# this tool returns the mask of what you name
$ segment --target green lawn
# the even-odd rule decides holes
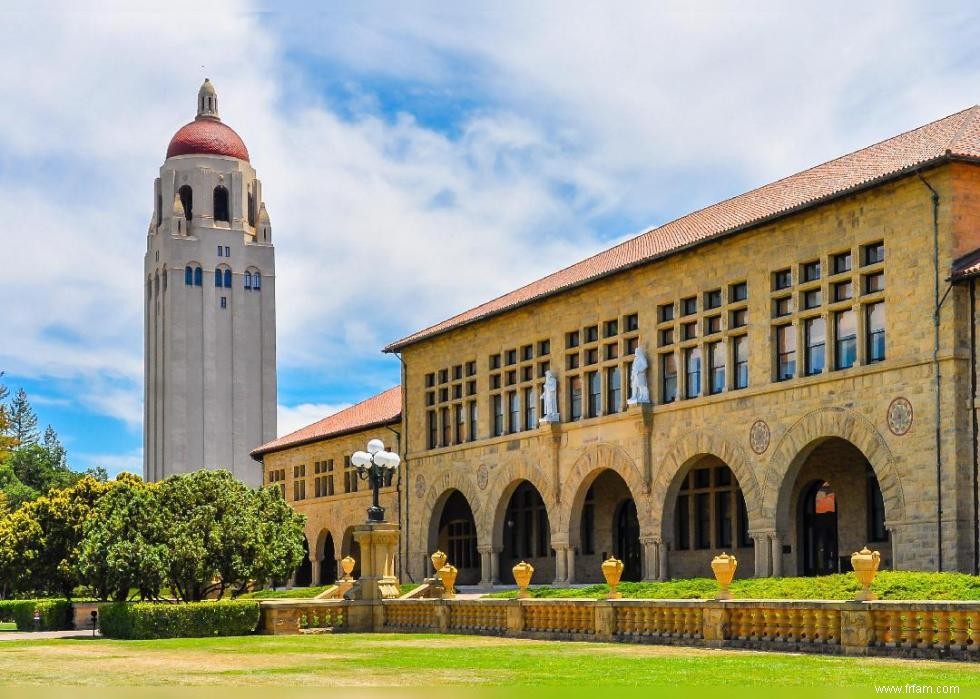
[[[980,577],[958,573],[942,573],[881,571],[875,579],[871,589],[883,600],[980,600]],[[853,599],[859,587],[852,573],[813,577],[755,578],[735,579],[730,590],[738,599],[809,599],[842,600]],[[714,598],[718,590],[718,583],[712,578],[694,578],[662,582],[638,583],[622,583],[619,588],[625,598],[674,599]],[[531,587],[532,596],[540,598],[603,597],[608,591],[608,586],[603,584],[579,588]],[[488,594],[487,597],[512,598],[516,596],[516,590]]]
[[[44,685],[186,685],[363,686],[396,685],[424,687],[452,684],[504,685],[527,684],[591,688],[602,685],[656,686],[673,689],[690,685],[765,688],[806,687],[825,690],[832,684],[836,698],[841,687],[853,687],[873,695],[872,684],[954,684],[965,690],[980,690],[980,665],[948,662],[855,658],[615,644],[536,641],[470,636],[371,634],[343,634],[280,637],[260,636],[212,639],[174,639],[151,641],[68,640],[0,641],[0,683]]]

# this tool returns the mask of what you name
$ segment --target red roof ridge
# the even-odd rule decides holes
[[[315,422],[260,446],[251,451],[251,456],[258,460],[264,454],[370,428],[399,421],[401,413],[401,386],[397,385],[325,417]]]
[[[571,287],[589,283],[598,279],[756,225],[825,200],[852,192],[889,177],[899,176],[911,169],[954,154],[980,158],[980,128],[977,123],[980,109],[975,105],[798,172],[720,201],[648,229],[613,246],[400,339],[388,345],[384,351],[392,352],[436,334],[513,309]]]

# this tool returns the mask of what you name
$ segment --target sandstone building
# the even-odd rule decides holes
[[[600,580],[599,561],[610,554],[625,560],[627,580],[706,575],[710,558],[724,549],[739,556],[739,575],[811,575],[847,570],[850,553],[866,544],[881,551],[885,568],[978,571],[978,509],[976,281],[980,269],[980,107],[974,107],[657,227],[597,255],[387,346],[404,361],[399,413],[386,410],[384,427],[398,430],[403,464],[388,498],[396,501],[402,530],[401,575],[415,581],[429,573],[428,554],[440,546],[460,570],[460,583],[510,582],[510,567],[521,558],[534,563],[536,581],[579,582]],[[364,516],[339,489],[343,473],[333,471],[333,487],[311,491],[316,462],[339,460],[385,430],[371,425],[381,414],[368,411],[344,433],[291,444],[289,437],[253,452],[264,461],[265,482],[284,481],[286,495],[303,492],[312,560],[322,561],[324,533],[336,541]],[[547,373],[557,379],[557,416],[550,415],[542,401]],[[649,367],[633,372],[642,353]]]
[[[247,484],[260,485],[263,473],[249,456],[249,450],[276,436],[276,399],[274,254],[270,220],[262,199],[262,188],[241,137],[219,119],[217,94],[207,79],[199,90],[196,119],[179,129],[170,142],[164,163],[154,186],[154,213],[149,227],[144,265],[145,289],[145,369],[144,478],[153,481],[202,468],[225,468]]]

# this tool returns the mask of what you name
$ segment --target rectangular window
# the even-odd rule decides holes
[[[884,272],[879,272],[879,273],[867,275],[864,278],[865,286],[864,293],[869,294],[875,293],[883,291],[885,287],[884,280]]]
[[[748,337],[744,335],[733,338],[732,342],[733,348],[734,370],[734,389],[740,389],[748,387]]]
[[[468,441],[474,441],[477,439],[478,431],[478,422],[477,401],[469,401],[469,418]]]
[[[709,364],[710,380],[709,393],[714,394],[723,392],[725,388],[725,380],[726,350],[724,343],[720,342],[717,342],[707,345],[707,349]]]
[[[544,356],[550,354],[550,340],[543,340],[539,342],[538,352],[539,356]]]
[[[822,294],[820,289],[812,289],[804,293],[804,301],[803,306],[805,310],[816,308],[820,306],[822,302]]]
[[[741,302],[747,300],[747,282],[741,282],[730,286],[729,298],[731,303]]]
[[[533,359],[533,345],[525,345],[521,351],[522,361],[528,361]]]
[[[791,325],[784,325],[776,328],[777,350],[777,372],[776,381],[782,381],[791,379],[795,376],[796,370],[796,335],[795,326]]]
[[[699,493],[695,495],[695,545],[697,549],[706,549],[711,548],[711,493]]]
[[[683,299],[681,303],[682,307],[682,316],[694,315],[697,311],[697,297],[688,297],[690,298]]]
[[[674,340],[674,333],[673,328],[668,328],[660,331],[659,336],[660,340],[659,345],[663,347],[673,344]]]
[[[715,492],[715,521],[716,535],[715,546],[724,549],[730,549],[732,545],[732,514],[731,510],[732,494],[730,491]]]
[[[744,327],[747,323],[747,309],[742,309],[732,311],[730,315],[730,328],[737,328]]]
[[[496,394],[491,397],[493,420],[493,436],[501,436],[504,431],[504,413],[503,398],[500,394]]]
[[[884,261],[885,255],[884,244],[880,240],[879,242],[867,245],[864,248],[863,256],[865,265],[870,265],[880,263]]]
[[[579,331],[575,331],[567,333],[566,338],[566,348],[573,348],[579,346],[580,342],[580,335]]]
[[[686,398],[695,398],[701,395],[701,361],[700,348],[688,348],[685,352],[686,382],[686,390],[685,394]]]
[[[598,326],[591,326],[585,329],[585,342],[588,343],[597,342],[599,334],[598,330]]]
[[[466,373],[467,377],[471,377],[476,375],[477,369],[476,361],[470,361],[466,363]]]
[[[784,317],[792,314],[793,310],[793,298],[788,296],[784,298],[776,299],[774,303],[774,317]]]
[[[632,332],[638,330],[638,314],[634,313],[626,316],[624,320],[625,332]]]
[[[529,387],[524,389],[523,396],[525,416],[524,430],[533,430],[537,425],[537,402],[535,396],[535,392],[533,388]]]
[[[575,421],[581,419],[582,415],[582,380],[580,376],[576,376],[568,379],[569,412],[571,421]]]
[[[683,494],[678,496],[675,516],[676,526],[676,540],[675,544],[677,550],[688,550],[690,547],[690,495]]]
[[[802,268],[802,279],[803,283],[819,280],[821,276],[821,264],[818,260],[813,262],[805,263]]]
[[[705,298],[704,305],[705,309],[712,309],[720,307],[722,303],[722,297],[721,290],[717,289],[705,293]]]
[[[778,271],[773,274],[773,289],[778,290],[789,289],[792,285],[792,273],[790,269],[784,269]]]
[[[430,410],[428,413],[428,449],[436,449],[438,445],[438,417],[435,410]]]
[[[885,310],[883,301],[866,307],[867,347],[868,362],[877,362],[885,359],[886,344],[885,337]]]
[[[674,353],[661,355],[661,376],[663,403],[670,403],[675,401],[677,397],[677,372],[676,359]]]
[[[697,330],[697,322],[690,322],[682,325],[682,339],[685,340],[695,339],[698,335]]]
[[[464,407],[462,403],[454,405],[455,429],[455,443],[460,444],[464,442],[465,419]]]
[[[835,369],[846,369],[852,367],[856,360],[856,340],[857,330],[855,313],[852,309],[835,313]]]
[[[230,248],[229,246],[225,246],[224,251],[224,256],[226,257],[230,257]]]
[[[610,360],[618,358],[619,354],[619,347],[618,343],[614,342],[605,346],[605,359]]]
[[[443,369],[439,371],[439,383],[442,384],[447,383],[449,379],[448,369]]]
[[[449,407],[442,407],[440,410],[440,414],[442,430],[442,436],[441,447],[449,446],[452,444],[451,437],[451,433],[452,425],[450,419]]]
[[[705,334],[709,335],[717,333],[721,331],[721,316],[713,316],[705,319]]]
[[[509,433],[515,433],[521,430],[520,414],[521,416],[519,397],[517,391],[510,391],[507,396],[509,417],[508,422],[508,429]]]
[[[452,370],[453,378],[454,381],[458,381],[462,379],[463,368],[462,365],[455,365]]]
[[[804,324],[805,344],[806,351],[805,358],[805,374],[809,376],[823,373],[825,362],[826,334],[825,320],[821,317],[807,319]]]
[[[842,274],[851,271],[852,267],[851,252],[845,252],[833,256],[833,274]]]
[[[598,349],[594,348],[585,351],[585,364],[590,365],[594,364],[598,362]]]
[[[219,245],[218,247],[217,245],[217,256],[219,257],[223,257],[223,246]]]
[[[658,307],[658,314],[659,322],[663,323],[671,321],[674,319],[674,308],[673,304],[665,304]]]
[[[227,308],[227,297],[223,296],[220,299],[220,306],[223,310]]]
[[[501,367],[501,354],[495,354],[490,356],[489,361],[489,370],[495,370]]]
[[[618,320],[611,320],[605,322],[604,327],[604,336],[607,338],[612,337],[618,334]]]
[[[567,370],[568,369],[570,370],[578,368],[580,361],[580,356],[577,354],[571,354],[566,357]]]
[[[606,373],[607,392],[606,409],[606,414],[612,414],[620,412],[622,405],[622,394],[621,371],[619,366],[607,368]]]
[[[594,371],[587,374],[588,396],[588,417],[596,417],[601,415],[601,380],[599,371]]]
[[[510,349],[505,354],[505,364],[509,366],[515,364],[517,361],[517,349]]]
[[[833,288],[833,301],[838,302],[849,300],[853,297],[853,285],[851,281],[846,281],[835,284]]]

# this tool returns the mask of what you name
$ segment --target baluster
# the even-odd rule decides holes
[[[794,643],[800,641],[800,610],[794,607],[786,609],[786,631],[785,640]]]
[[[952,612],[953,626],[953,640],[958,650],[965,650],[968,648],[969,640],[969,619],[968,614],[964,611],[958,610]]]
[[[947,649],[950,647],[951,637],[951,630],[950,615],[948,611],[940,611],[936,613],[938,629],[936,643],[940,648]]]
[[[769,610],[771,617],[771,625],[772,633],[770,641],[783,642],[785,638],[783,634],[784,628],[784,621],[785,613],[783,609],[779,608],[774,608]]]
[[[816,617],[813,609],[802,609],[802,614],[803,618],[802,623],[802,640],[806,643],[811,644],[815,643],[816,627]]]
[[[827,626],[828,632],[828,637],[827,642],[835,645],[839,643],[840,639],[840,631],[841,619],[839,610],[828,610],[828,622]]]
[[[926,648],[931,649],[935,641],[935,621],[934,614],[929,611],[910,611],[908,614],[910,629],[910,647]]]
[[[877,646],[884,646],[887,640],[888,632],[887,614],[882,610],[875,610],[871,612],[872,616],[872,626],[874,630],[874,644]]]
[[[762,610],[764,622],[763,631],[763,638],[768,641],[774,640],[776,635],[774,610],[770,608],[766,608]]]
[[[813,639],[813,643],[818,644],[824,644],[826,641],[826,619],[824,609],[820,607],[816,607],[813,611],[814,620]]]

